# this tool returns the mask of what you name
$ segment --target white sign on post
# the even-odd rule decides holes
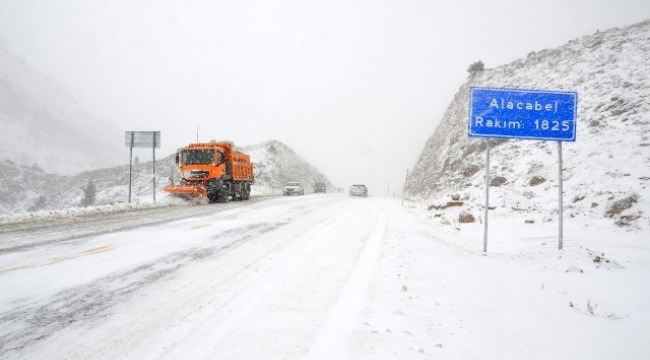
[[[160,148],[160,131],[125,131],[125,146],[129,147],[148,148]]]

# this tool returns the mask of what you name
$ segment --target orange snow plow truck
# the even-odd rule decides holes
[[[233,142],[213,142],[192,144],[178,150],[175,160],[180,172],[180,184],[169,185],[164,188],[166,192],[190,199],[199,198],[204,198],[211,202],[226,202],[230,200],[247,200],[250,195],[251,185],[254,181],[253,166],[248,155],[235,151]]]

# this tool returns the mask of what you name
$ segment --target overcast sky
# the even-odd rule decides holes
[[[467,67],[479,59],[490,69],[524,57],[530,52],[561,46],[568,41],[601,30],[633,24],[650,18],[650,0],[505,0],[501,1],[349,0],[242,1],[194,0],[0,0],[0,38],[13,53],[33,68],[60,80],[86,110],[100,119],[110,119],[118,130],[158,130],[162,132],[161,157],[171,154],[177,148],[196,140],[198,127],[199,140],[229,140],[243,146],[274,139],[284,142],[343,188],[353,183],[368,183],[376,194],[385,194],[390,183],[391,191],[402,186],[407,169],[412,167],[457,90],[467,79]],[[123,133],[115,142],[123,143]]]

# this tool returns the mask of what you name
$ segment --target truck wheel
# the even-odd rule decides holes
[[[211,203],[213,203],[218,202],[218,198],[219,194],[217,191],[211,191],[207,193],[208,202]]]
[[[228,194],[224,191],[220,191],[222,192],[219,192],[216,198],[216,202],[223,203],[227,203],[228,201]]]
[[[220,185],[217,181],[213,180],[210,180],[206,185],[207,194],[208,200],[211,204],[212,203],[218,202],[219,198],[220,190]]]
[[[242,184],[235,184],[233,187],[232,195],[233,199],[234,200],[238,201],[242,201],[244,196],[244,190]]]

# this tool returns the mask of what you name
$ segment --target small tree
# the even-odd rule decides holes
[[[467,71],[473,76],[478,73],[483,71],[484,70],[484,66],[483,62],[479,60],[479,61],[476,62],[470,65]]]
[[[46,197],[41,195],[41,196],[38,197],[33,205],[28,208],[28,211],[31,212],[37,211],[43,209],[46,205],[47,201]]]
[[[95,201],[96,197],[96,188],[94,184],[91,179],[90,179],[86,186],[82,189],[84,193],[84,197],[81,201],[81,206],[85,207],[93,205]]]

